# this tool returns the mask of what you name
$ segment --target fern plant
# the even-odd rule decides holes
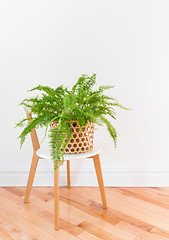
[[[97,90],[93,90],[93,88],[96,84],[96,74],[94,74],[90,77],[86,75],[82,75],[71,89],[65,88],[61,85],[55,89],[47,86],[42,86],[40,85],[28,91],[33,91],[38,90],[41,94],[39,97],[38,94],[35,98],[25,99],[19,104],[30,108],[31,112],[33,115],[31,121],[27,122],[28,119],[26,118],[20,121],[16,126],[23,127],[24,128],[19,137],[20,138],[21,148],[26,137],[34,128],[45,127],[46,129],[45,133],[47,133],[49,124],[54,122],[58,123],[56,128],[49,130],[50,148],[51,156],[53,160],[57,159],[57,163],[56,168],[61,160],[63,162],[64,149],[72,136],[72,131],[70,121],[76,120],[80,127],[81,128],[87,125],[88,121],[102,126],[104,123],[107,127],[107,129],[113,139],[116,147],[117,137],[117,133],[115,129],[111,123],[107,118],[108,114],[111,118],[116,119],[116,115],[114,107],[126,108],[121,105],[113,98],[104,94],[104,91],[108,89],[115,87],[113,86],[100,86]]]

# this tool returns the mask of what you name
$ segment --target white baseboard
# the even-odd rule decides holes
[[[131,170],[121,169],[103,169],[103,175],[105,186],[120,187],[169,187],[169,169],[148,169],[150,170],[145,169],[139,170],[135,169]],[[29,171],[23,170],[0,170],[0,186],[26,186],[27,181],[28,177]],[[80,172],[75,169],[71,169],[71,186],[98,186],[96,177],[95,172],[90,169],[86,169]],[[34,182],[34,186],[53,186],[53,170],[41,170],[39,169],[36,174],[35,180]],[[64,168],[60,172],[60,186],[66,186],[66,172]]]

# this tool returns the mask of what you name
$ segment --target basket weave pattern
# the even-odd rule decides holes
[[[94,123],[92,123],[88,122],[88,123],[86,126],[82,127],[82,133],[80,130],[79,123],[78,125],[77,121],[71,121],[72,135],[72,136],[65,149],[65,153],[63,154],[73,154],[84,153],[89,151],[93,149],[94,128]],[[54,122],[50,124],[50,128],[52,129],[57,127],[57,122]]]

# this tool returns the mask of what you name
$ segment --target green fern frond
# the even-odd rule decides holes
[[[116,86],[109,85],[105,85],[107,86],[100,86],[98,90],[99,92],[103,92],[103,91],[111,89],[115,87]]]
[[[44,86],[38,85],[38,86],[30,90],[27,91],[35,91],[36,90],[43,91],[49,95],[55,95],[55,90],[48,86]]]
[[[109,132],[114,141],[115,147],[117,146],[117,133],[115,129],[111,123],[110,124],[110,120],[109,122],[105,117],[101,116],[100,119],[102,122],[106,124],[108,132]]]

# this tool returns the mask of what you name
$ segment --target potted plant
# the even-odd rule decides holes
[[[21,148],[27,135],[35,128],[44,127],[46,128],[45,137],[48,131],[50,140],[49,144],[51,156],[53,160],[57,160],[57,166],[62,161],[63,163],[63,155],[68,153],[73,154],[89,151],[93,148],[94,124],[102,125],[105,124],[109,133],[113,139],[116,147],[117,133],[111,122],[107,118],[108,115],[114,119],[116,118],[114,107],[126,108],[121,105],[113,98],[104,94],[104,91],[115,86],[100,86],[97,90],[93,90],[93,88],[96,84],[96,74],[91,75],[93,76],[82,75],[71,89],[66,88],[61,85],[55,89],[47,86],[38,86],[28,91],[33,91],[38,90],[42,94],[32,98],[23,100],[20,104],[30,109],[33,115],[31,121],[27,122],[27,118],[20,121],[16,126],[23,127],[24,128],[19,137],[21,141]]]

